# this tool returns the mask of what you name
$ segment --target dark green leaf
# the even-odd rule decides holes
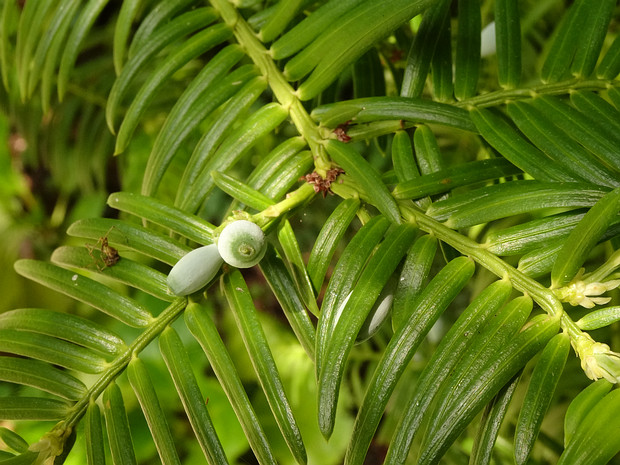
[[[238,418],[249,442],[261,465],[277,465],[266,436],[260,424],[226,348],[215,327],[207,308],[197,303],[190,303],[185,312],[185,320],[188,327],[202,347]]]
[[[15,263],[15,268],[18,273],[51,289],[55,290],[92,306],[128,325],[135,327],[145,327],[151,322],[153,318],[146,308],[132,299],[122,296],[106,286],[87,277],[48,263],[25,259]]]
[[[316,292],[320,293],[326,273],[337,246],[358,211],[360,204],[359,199],[346,199],[337,206],[324,224],[315,242],[309,257],[308,262],[307,270]]]
[[[120,112],[120,107],[125,96],[129,90],[130,85],[144,66],[160,51],[166,46],[182,37],[205,27],[216,19],[217,15],[212,8],[205,7],[190,11],[174,19],[159,29],[127,62],[109,94],[106,107],[106,120],[111,131],[115,133],[115,118]],[[59,84],[59,92],[61,88]]]
[[[120,260],[112,266],[107,266],[100,271],[96,270],[98,259],[96,258],[96,252],[91,251],[83,247],[76,247],[62,246],[55,250],[51,258],[52,262],[63,267],[80,269],[91,272],[98,272],[117,281],[145,292],[165,301],[171,301],[175,298],[168,290],[166,282],[166,275],[140,263],[131,260],[127,258]]]
[[[118,210],[132,214],[146,220],[167,228],[173,232],[179,234],[200,244],[207,245],[213,242],[212,238],[215,227],[203,219],[197,216],[189,214],[170,205],[164,203],[152,197],[126,192],[117,192],[110,195],[107,201],[108,205]]]
[[[504,386],[485,408],[482,414],[479,426],[472,449],[469,462],[470,465],[489,465],[491,461],[495,444],[500,428],[508,410],[510,403],[519,383],[521,373],[518,373],[509,383]]]
[[[88,465],[105,465],[105,445],[103,439],[103,429],[101,412],[98,404],[92,401],[89,404],[84,421],[85,426],[84,430],[87,460]]]
[[[224,275],[222,279],[223,291],[234,316],[246,349],[268,402],[290,451],[298,462],[303,464],[307,462],[306,452],[301,435],[283,387],[281,379],[261,325],[248,288],[241,274],[237,269]]]
[[[103,408],[109,446],[112,458],[114,464],[132,465],[136,465],[136,460],[133,443],[121,390],[115,382],[111,382],[105,390],[103,394]]]
[[[54,420],[59,420],[63,418],[70,412],[71,407],[67,402],[52,399],[33,397],[0,397],[0,419],[9,421],[12,420],[18,421],[29,420],[47,421]]]
[[[381,291],[411,245],[417,231],[412,225],[406,223],[398,226],[389,231],[384,240],[369,260],[350,295],[340,295],[338,299],[338,308],[334,317],[323,333],[325,341],[316,341],[324,344],[323,358],[318,380],[319,418],[319,425],[324,436],[329,437],[333,431],[339,390],[347,357],[364,322]]]
[[[259,264],[260,269],[276,298],[280,304],[285,315],[292,329],[303,348],[313,361],[315,357],[315,330],[304,304],[299,294],[299,291],[284,263],[276,254],[273,248],[270,247]]]
[[[159,347],[184,407],[197,439],[209,463],[220,464],[224,465],[228,463],[227,459],[212,422],[192,368],[192,362],[179,336],[174,329],[169,327],[162,334],[159,339]]]
[[[498,79],[501,86],[509,89],[517,87],[520,81],[522,70],[521,58],[522,54],[521,47],[521,25],[518,4],[518,0],[495,0],[495,23],[496,45],[498,68]]]
[[[402,120],[415,123],[434,123],[473,132],[477,130],[471,121],[466,110],[447,104],[422,99],[399,97],[371,97],[360,99],[350,100],[321,106],[314,109],[310,115],[324,126],[333,127],[345,123],[350,120],[355,123],[360,123],[384,120]]]
[[[400,211],[396,202],[385,186],[376,170],[353,148],[341,142],[334,140],[328,140],[325,146],[327,151],[332,158],[337,163],[344,169],[345,173],[358,183],[360,187],[364,189],[366,195],[369,201],[376,206],[379,210],[383,214],[394,223],[401,223]]]
[[[406,66],[400,93],[401,97],[420,97],[424,89],[434,53],[441,34],[450,18],[449,12],[450,0],[439,0],[425,11],[420,25],[409,50],[406,62]]]
[[[577,180],[583,180],[600,185],[615,187],[620,183],[617,178],[617,174],[612,171],[604,165],[600,161],[555,124],[550,114],[536,109],[534,105],[523,102],[514,102],[508,105],[508,112],[521,131],[538,147],[545,152],[552,161],[560,166]]]
[[[0,315],[0,329],[15,329],[34,332],[58,338],[94,350],[111,358],[116,356],[125,351],[127,347],[122,339],[110,330],[95,322],[72,314],[37,308],[25,308],[5,312]]]
[[[532,374],[528,388],[517,421],[515,436],[515,455],[516,463],[521,465],[526,463],[539,433],[543,419],[550,405],[569,353],[570,347],[570,339],[564,332],[553,337],[542,352]]]
[[[78,400],[86,393],[86,388],[84,384],[73,376],[46,363],[28,359],[16,357],[0,356],[0,379],[4,381],[34,387],[40,390],[48,392],[68,400]]]
[[[395,386],[418,346],[441,314],[472,277],[475,267],[473,261],[465,257],[459,257],[446,265],[429,284],[414,302],[412,306],[415,310],[408,322],[396,330],[373,374],[357,416],[352,437],[348,447],[345,461],[347,465],[361,465],[388,401]]]
[[[108,244],[120,249],[121,261],[123,249],[127,248],[147,256],[154,258],[170,265],[174,265],[182,257],[193,249],[175,240],[140,226],[120,221],[100,218],[87,218],[73,223],[67,230],[68,235],[92,239],[98,241],[93,246],[93,254],[102,246],[101,241],[104,237],[108,240]],[[208,243],[210,239],[206,232],[204,240]],[[92,265],[97,267],[96,259]]]
[[[615,389],[609,393],[594,405],[577,428],[566,448],[558,461],[558,465],[578,464],[583,465],[606,465],[620,450],[620,435],[616,434],[620,426],[620,419],[617,414],[620,404],[620,390]]]
[[[215,126],[203,136],[204,143],[199,143],[186,166],[177,194],[175,204],[184,210],[195,212],[215,185],[209,173],[213,171],[226,171],[250,151],[252,146],[282,123],[288,115],[288,111],[280,105],[275,103],[269,103],[253,113],[228,135],[219,146],[214,145],[228,125],[232,123],[245,108],[251,104],[258,95],[253,95],[241,105],[233,98],[228,104],[230,121],[226,118],[220,116]]]
[[[566,172],[559,167],[543,152],[533,145],[520,133],[501,116],[493,110],[473,108],[470,112],[471,118],[481,135],[491,146],[512,163],[536,179],[542,181],[577,181],[579,177]]]
[[[428,432],[421,449],[420,460],[421,465],[435,463],[474,417],[481,407],[493,397],[505,383],[517,373],[557,332],[559,328],[559,320],[550,318],[545,315],[541,316],[533,321],[504,345],[494,347],[490,358],[482,357],[469,367],[471,371],[465,376],[469,381],[460,386],[455,394],[444,398],[445,402],[439,418]]]
[[[265,82],[260,79],[251,79],[256,77],[256,71],[253,65],[244,65],[225,76],[228,71],[244,54],[235,46],[231,45],[218,53],[203,69],[178,99],[169,113],[163,126],[155,140],[145,171],[142,186],[142,194],[151,195],[156,191],[167,169],[180,146],[200,124],[210,112],[214,111],[231,97],[237,95],[236,99],[256,99],[265,88]]]
[[[434,218],[440,220],[447,220],[446,224],[454,228],[467,227],[518,214],[535,211],[551,207],[561,207],[574,208],[594,205],[606,193],[607,189],[592,185],[579,183],[545,183],[534,181],[514,181],[509,183],[494,185],[478,189],[467,193],[456,195],[448,199],[436,202],[428,209],[427,213]]]
[[[189,62],[232,36],[232,32],[226,25],[218,24],[202,30],[183,42],[182,46],[173,54],[166,59],[157,69],[151,72],[148,79],[133,98],[119,129],[116,140],[115,155],[123,152],[130,142],[134,132],[150,103],[156,97],[156,93],[161,91],[163,86],[168,82],[174,73]]]
[[[558,254],[551,273],[552,288],[562,287],[572,280],[585,261],[588,255],[620,211],[620,188],[616,188],[601,198],[585,215],[570,233],[562,248]]]
[[[520,174],[521,170],[502,158],[480,160],[458,165],[398,184],[392,193],[396,199],[417,199],[425,196],[448,192],[455,188],[481,182]]]
[[[459,100],[465,99],[474,95],[477,88],[480,66],[481,40],[481,6],[479,0],[459,0],[458,5],[458,24],[454,68],[454,91],[455,97]]]
[[[138,357],[132,359],[127,368],[128,379],[131,385],[144,414],[149,428],[162,463],[167,465],[174,464],[180,465],[180,460],[176,451],[175,442],[173,438],[164,412],[159,401],[149,374],[144,364]]]
[[[401,327],[407,324],[411,317],[417,310],[415,303],[423,289],[430,272],[437,248],[437,242],[436,238],[430,235],[424,235],[416,240],[407,253],[407,256],[402,269],[394,297],[392,313],[392,327],[395,332],[399,331]]]
[[[604,397],[611,389],[614,386],[604,378],[592,383],[577,395],[570,404],[566,412],[564,426],[564,447],[568,446],[572,441],[573,437],[583,424],[586,417],[592,410]]]

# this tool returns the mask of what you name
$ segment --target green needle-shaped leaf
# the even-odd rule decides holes
[[[69,76],[75,64],[82,44],[88,32],[101,12],[108,2],[108,0],[90,0],[84,7],[80,15],[76,20],[70,35],[67,39],[58,72],[58,94],[61,101],[65,93],[69,80]]]
[[[263,259],[259,262],[259,266],[267,282],[279,303],[292,329],[303,348],[313,361],[315,357],[315,330],[298,290],[293,278],[283,262],[276,254],[273,248],[269,247]]]
[[[453,188],[520,174],[521,170],[508,161],[501,158],[480,160],[458,165],[397,184],[392,193],[396,199],[417,199],[422,197],[451,191]]]
[[[225,138],[219,146],[214,145],[225,130],[238,116],[240,112],[244,110],[244,105],[239,106],[234,100],[229,101],[230,115],[230,121],[226,118],[220,118],[214,127],[216,135],[209,131],[203,138],[205,148],[201,142],[195,149],[187,165],[177,193],[175,204],[182,209],[192,212],[198,209],[214,186],[210,173],[214,171],[226,171],[247,154],[253,145],[280,125],[288,117],[288,111],[280,105],[275,103],[269,103],[256,111],[246,119]],[[258,95],[245,102],[248,107]]]
[[[346,66],[354,62],[362,55],[378,40],[387,36],[401,25],[416,15],[424,11],[432,2],[428,0],[389,0],[379,3],[366,1],[351,10],[324,34],[320,36],[308,47],[287,63],[285,72],[290,80],[296,80],[312,72],[309,78],[298,88],[297,93],[301,100],[309,100],[317,95],[332,83]]]
[[[585,261],[589,253],[596,244],[620,211],[620,188],[616,188],[601,198],[585,215],[571,232],[566,240],[555,261],[551,274],[552,288],[558,288],[564,286],[573,279]]]
[[[344,463],[348,465],[362,464],[370,443],[396,384],[413,355],[418,346],[441,314],[471,278],[475,268],[473,261],[465,257],[458,257],[446,265],[435,277],[414,302],[412,306],[415,310],[406,324],[400,326],[394,334],[373,374],[357,416],[352,436]]]
[[[609,393],[593,406],[578,426],[569,443],[558,461],[558,465],[578,464],[583,465],[606,465],[620,450],[620,437],[617,433],[620,426],[620,419],[617,414],[620,404],[620,390],[615,389]]]
[[[549,113],[544,113],[536,108],[533,104],[522,102],[514,102],[508,105],[508,113],[519,128],[534,144],[542,150],[554,161],[579,180],[583,180],[605,186],[615,187],[619,185],[617,175],[598,160],[595,156],[574,140],[554,122]]]
[[[283,387],[281,379],[261,325],[248,288],[241,274],[237,269],[223,276],[222,281],[223,290],[236,322],[259,381],[278,425],[289,448],[298,463],[305,464],[307,460],[306,452],[301,435]]]
[[[458,354],[462,354],[470,345],[473,335],[478,333],[489,317],[496,313],[507,300],[512,290],[510,283],[506,281],[496,281],[485,289],[465,310],[444,337],[426,366],[418,381],[416,388],[402,409],[398,426],[387,453],[385,464],[390,465],[404,463],[409,453],[415,435],[427,410],[436,394],[449,374],[459,361]],[[511,314],[505,319],[496,318],[501,323],[508,320],[515,315]]]
[[[0,329],[14,329],[39,333],[58,338],[96,351],[109,357],[114,357],[125,351],[127,347],[121,338],[103,326],[93,321],[71,314],[36,308],[25,308],[5,312],[0,315]]]
[[[239,180],[224,173],[214,171],[211,174],[216,186],[236,200],[245,205],[258,211],[261,211],[274,204],[273,200]]]
[[[598,403],[611,389],[614,386],[604,378],[592,383],[576,396],[570,404],[566,412],[564,424],[564,447],[568,446],[575,434],[583,424],[585,418]]]
[[[344,299],[348,296],[363,270],[366,262],[383,236],[390,224],[383,216],[376,216],[365,224],[350,241],[340,258],[331,276],[324,296],[317,326],[316,353],[316,371],[317,379],[321,371],[324,357],[330,336],[336,324],[338,309]]]
[[[138,92],[133,98],[119,129],[116,140],[115,154],[122,153],[129,144],[132,136],[147,108],[156,95],[176,71],[203,53],[231,37],[233,32],[225,25],[217,24],[199,32],[185,41],[180,49],[166,59],[156,70],[151,73],[149,78],[142,86]]]
[[[432,93],[435,101],[449,102],[453,100],[454,89],[453,82],[453,62],[452,39],[452,23],[448,20],[443,23],[443,28],[439,32],[437,45],[431,63],[431,75]]]
[[[620,320],[620,306],[614,306],[590,312],[575,323],[581,329],[587,331],[601,328],[612,324]]]
[[[134,358],[129,364],[127,369],[128,379],[140,404],[162,463],[166,465],[173,464],[181,464],[170,429],[164,411],[161,406],[149,374],[143,362],[138,358]]]
[[[343,201],[336,207],[324,224],[315,242],[309,257],[308,262],[307,270],[316,292],[320,293],[326,273],[337,246],[358,211],[360,204],[359,200],[351,198]]]
[[[481,5],[479,0],[459,0],[458,5],[458,26],[456,44],[456,52],[454,66],[454,93],[456,98],[460,100],[473,96],[477,88],[480,66],[481,40],[481,13],[480,9]]]
[[[392,162],[394,167],[394,171],[400,184],[418,178],[420,174],[417,166],[415,160],[410,135],[405,131],[397,131],[394,136],[392,142]]]
[[[146,308],[134,300],[116,293],[108,287],[98,282],[84,276],[48,263],[25,259],[15,263],[15,270],[23,276],[94,307],[128,325],[135,327],[146,327],[153,318]]]
[[[471,119],[482,136],[488,143],[513,164],[540,181],[572,181],[580,179],[562,170],[543,152],[530,143],[527,139],[495,111],[487,109],[478,109],[474,108],[470,112]]]
[[[182,11],[194,1],[192,0],[169,0],[164,2],[159,2],[155,5],[141,22],[137,30],[133,36],[128,55],[131,58],[144,48],[146,43],[152,40],[153,36],[160,28],[160,26],[170,22],[175,14]]]
[[[569,353],[570,347],[570,339],[564,332],[553,337],[542,352],[532,374],[528,388],[517,421],[515,436],[515,459],[517,464],[521,465],[526,463],[536,440],[544,417],[550,405]]]
[[[28,442],[15,432],[5,427],[0,427],[0,439],[10,448],[15,451],[19,453],[23,453],[27,451],[29,446]]]
[[[259,34],[259,38],[264,42],[270,42],[277,37],[283,32],[302,6],[304,0],[292,0],[290,1],[281,1],[277,3],[275,11],[263,26]]]
[[[83,383],[66,372],[58,369],[46,363],[23,358],[2,356],[0,359],[0,379],[3,381],[34,387],[40,390],[45,391],[68,400],[78,400],[85,394],[86,388]]]
[[[422,444],[419,464],[424,465],[437,462],[451,443],[455,440],[484,404],[488,402],[499,390],[508,381],[555,335],[559,327],[559,321],[541,314],[521,331],[499,346],[495,345],[492,351],[488,351],[469,366],[465,377],[468,381],[455,387],[455,391],[443,399],[441,415],[433,418],[433,424]],[[460,379],[459,375],[454,379]]]
[[[620,171],[620,150],[613,139],[609,139],[606,132],[598,125],[596,121],[590,118],[558,98],[550,96],[541,96],[531,101],[533,105],[540,109],[543,113],[556,115],[553,119],[555,124],[573,139],[594,155],[609,168],[613,170],[617,173]]]
[[[106,237],[109,245],[119,248],[122,261],[122,249],[127,248],[139,253],[156,259],[170,265],[174,265],[182,257],[192,249],[176,240],[170,238],[164,235],[134,224],[130,224],[125,222],[100,218],[87,218],[73,223],[67,230],[68,235],[92,239],[98,242],[93,245],[93,254],[97,258],[97,251],[101,246],[101,239]],[[93,259],[93,266],[97,268],[97,261]]]
[[[616,38],[597,67],[596,72],[596,76],[601,79],[606,79],[611,80],[618,76],[620,72],[620,40],[617,35]]]
[[[518,225],[495,231],[489,233],[484,244],[484,248],[497,255],[516,255],[530,251],[538,247],[546,245],[551,241],[557,239],[565,238],[584,216],[583,212],[580,211],[576,213],[571,212],[552,215],[547,217],[526,222]]]
[[[197,439],[209,463],[224,465],[228,463],[226,456],[213,425],[203,397],[192,369],[192,364],[187,351],[185,349],[179,336],[173,328],[167,328],[159,338],[159,347],[184,407]]]
[[[561,20],[541,71],[541,77],[544,82],[556,82],[567,76],[570,66],[580,42],[585,39],[582,35],[582,31],[585,27],[588,21],[588,16],[592,15],[596,16],[596,8],[590,9],[588,0],[581,0],[574,2]]]
[[[496,50],[498,65],[498,79],[501,86],[508,89],[515,88],[519,84],[522,72],[521,27],[518,4],[518,0],[495,0],[495,7]]]
[[[84,421],[85,426],[84,431],[86,448],[87,462],[90,465],[105,465],[105,446],[103,438],[103,429],[101,411],[98,404],[91,400],[86,413]]]
[[[113,55],[114,67],[117,77],[121,72],[126,58],[128,37],[129,38],[132,26],[138,13],[143,0],[126,0],[121,5],[114,31],[113,46]],[[165,2],[169,4],[174,2]]]
[[[589,11],[584,12],[586,23],[579,29],[580,37],[571,67],[571,73],[578,78],[588,78],[592,73],[599,57],[612,16],[616,6],[616,0],[601,0],[594,5],[590,2],[584,2]]]
[[[137,465],[133,443],[121,390],[115,382],[112,382],[106,389],[103,394],[103,408],[107,434],[112,460],[114,464],[132,465]]]
[[[0,397],[0,419],[10,421],[34,420],[41,421],[59,420],[65,417],[70,411],[71,405],[63,401],[52,399],[33,397]]]
[[[111,266],[106,266],[100,273],[117,281],[145,292],[165,301],[172,301],[175,297],[169,293],[166,281],[166,275],[140,263],[124,258]],[[51,259],[52,263],[69,268],[76,268],[93,272],[94,267],[96,272],[96,266],[93,266],[93,252],[83,247],[79,247],[61,246],[53,252]]]
[[[342,15],[345,15],[353,8],[365,0],[330,0],[323,5],[273,43],[271,47],[270,52],[274,59],[278,59],[286,58],[294,54],[323,34],[328,28],[337,22]],[[279,4],[286,5],[286,1]]]
[[[215,110],[235,94],[256,97],[265,89],[264,81],[257,79],[252,80],[251,85],[247,82],[256,77],[256,72],[253,65],[244,65],[226,75],[231,67],[239,61],[243,54],[236,46],[231,45],[225,48],[214,57],[192,81],[185,91],[178,99],[170,111],[162,128],[155,140],[144,174],[141,194],[150,195],[156,191],[167,169],[180,146],[200,124],[210,112]]]
[[[60,2],[49,24],[46,28],[44,37],[38,43],[36,51],[29,66],[27,77],[22,77],[20,83],[27,84],[27,97],[30,98],[35,90],[37,84],[42,77],[43,69],[46,61],[50,55],[50,51],[53,43],[58,37],[64,38],[68,32],[69,28],[80,3],[79,0],[71,0],[64,2]]]
[[[32,54],[36,44],[40,39],[45,27],[47,13],[53,5],[52,1],[40,2],[36,7],[32,5],[25,5],[21,14],[19,27],[17,33],[16,53],[15,62],[18,74],[21,98],[25,100],[27,92],[28,74],[31,68]]]
[[[597,94],[586,91],[577,92],[571,93],[570,98],[572,104],[580,111],[594,121],[599,128],[604,131],[608,139],[620,144],[620,112],[615,108],[606,100]]]
[[[213,242],[212,237],[214,226],[198,216],[189,214],[170,205],[162,202],[152,197],[126,192],[118,192],[109,195],[107,202],[109,206],[118,210],[135,215],[145,220],[167,228],[174,232],[203,245],[208,245]]]
[[[217,15],[212,8],[205,8],[196,9],[179,16],[159,29],[153,35],[126,64],[121,74],[115,82],[108,97],[106,109],[106,120],[111,131],[115,132],[115,116],[120,113],[120,105],[134,79],[147,62],[166,46],[182,37],[205,27],[216,19]]]
[[[449,12],[450,0],[439,0],[425,11],[419,28],[411,44],[406,61],[406,66],[403,78],[400,95],[403,97],[420,97],[424,88],[431,65],[431,61],[435,52],[441,34],[450,18]]]
[[[328,140],[325,146],[326,150],[335,162],[339,164],[350,177],[360,185],[364,190],[369,202],[376,206],[379,210],[383,214],[394,223],[401,223],[400,211],[396,202],[381,179],[377,172],[357,151],[350,146],[335,140]]]
[[[570,207],[574,208],[594,205],[608,190],[593,185],[578,183],[545,183],[534,181],[513,181],[513,182],[489,186],[454,196],[448,199],[435,202],[426,213],[438,220],[448,220],[446,224],[454,228],[467,227],[514,215],[538,210],[551,207]]]
[[[409,321],[413,312],[417,311],[415,303],[419,295],[422,291],[430,272],[437,248],[437,239],[430,235],[425,235],[415,240],[413,245],[409,250],[401,272],[394,296],[392,312],[392,326],[395,332]]]
[[[260,424],[226,348],[209,314],[209,309],[197,303],[190,303],[185,312],[185,320],[188,327],[196,339],[200,343],[238,418],[245,433],[249,443],[261,465],[273,465],[277,464],[270,447],[269,442]]]
[[[318,317],[319,311],[313,286],[304,263],[298,241],[289,221],[285,219],[279,226],[277,233],[279,243],[282,249],[292,276],[299,291],[299,294],[310,312]]]
[[[384,240],[368,262],[350,295],[341,295],[338,300],[339,307],[331,325],[325,331],[325,349],[318,381],[319,417],[319,425],[324,436],[329,437],[333,431],[337,401],[345,363],[357,336],[379,294],[411,245],[417,231],[412,225],[404,223],[389,231]]]
[[[345,123],[350,120],[356,123],[361,123],[385,120],[402,120],[414,123],[434,123],[473,132],[477,131],[466,110],[450,105],[423,99],[399,97],[369,97],[365,98],[345,101],[332,104],[323,105],[314,109],[311,114],[312,118],[325,126],[332,127]]]
[[[9,329],[0,329],[0,351],[33,358],[84,373],[99,373],[107,367],[107,362],[103,356],[80,346],[39,333]]]
[[[470,465],[490,465],[496,440],[501,426],[504,419],[513,396],[519,383],[521,373],[518,373],[508,384],[504,386],[485,408],[482,414],[479,426],[472,449],[469,462]]]
[[[284,167],[306,146],[306,141],[300,137],[291,137],[286,140],[274,148],[268,155],[263,158],[250,175],[247,180],[249,185],[263,193],[269,197],[274,198],[271,186],[276,182],[276,178],[280,176],[285,169]]]

